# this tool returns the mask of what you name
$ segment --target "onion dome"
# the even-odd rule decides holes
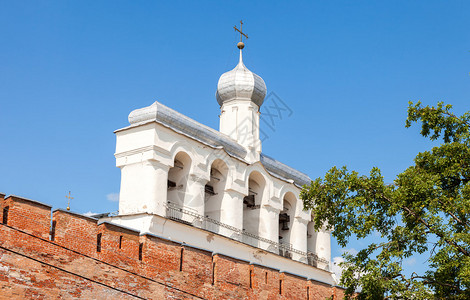
[[[229,101],[236,100],[250,100],[260,107],[262,104],[266,95],[266,86],[264,80],[259,76],[251,71],[243,64],[242,57],[242,50],[244,45],[237,45],[240,50],[240,57],[238,65],[234,69],[223,74],[219,78],[216,95],[216,98],[220,106]]]

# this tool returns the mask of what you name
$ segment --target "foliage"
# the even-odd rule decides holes
[[[470,146],[470,116],[468,112],[458,118],[451,111],[452,106],[439,103],[436,107],[422,106],[420,102],[415,104],[409,102],[406,128],[416,121],[422,124],[421,134],[433,140],[442,139],[443,143],[439,146],[417,155],[413,165],[397,176],[393,184],[386,184],[378,168],[373,168],[368,176],[360,175],[356,172],[334,167],[323,177],[312,181],[310,186],[305,186],[301,194],[305,209],[312,209],[316,230],[326,223],[328,228],[334,228],[333,234],[340,246],[345,247],[351,238],[361,239],[378,235],[382,237],[380,242],[372,243],[355,255],[346,254],[341,284],[347,288],[347,294],[351,295],[358,287],[362,288],[359,299],[470,299]],[[402,261],[417,253],[429,255],[429,270],[422,274],[403,275]]]

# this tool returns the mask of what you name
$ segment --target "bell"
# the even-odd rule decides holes
[[[214,190],[213,186],[212,186],[208,184],[206,184],[205,187],[205,193],[212,195],[216,195],[215,191]]]
[[[282,226],[281,230],[285,230],[283,231],[288,230],[289,230],[289,228],[287,222],[283,222],[282,225]]]
[[[172,188],[176,187],[176,183],[173,181],[168,180],[167,183],[168,188]]]
[[[290,216],[286,213],[283,213],[279,214],[279,222],[288,222],[286,223],[290,222]]]
[[[247,207],[251,207],[255,206],[255,196],[253,195],[248,195],[250,196],[245,196],[243,202],[243,203],[247,205]]]

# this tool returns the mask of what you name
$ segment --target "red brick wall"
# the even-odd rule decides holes
[[[3,209],[5,204],[4,197],[5,199],[5,194],[0,193],[0,222],[2,222],[3,218]]]
[[[126,229],[107,223],[102,223],[97,228],[97,233],[101,233],[102,236],[101,241],[101,252],[96,254],[99,259],[103,261],[120,267],[130,271],[135,271],[142,267],[142,264],[139,260],[139,253],[140,237],[138,232]],[[94,247],[94,251],[96,252],[96,247]]]
[[[49,232],[51,221],[51,208],[50,206],[26,199],[15,196],[10,196],[4,200],[3,196],[0,200],[1,204],[2,217],[1,222],[3,218],[4,207],[8,207],[8,216],[7,225],[17,228],[21,228],[23,230],[36,236],[48,239],[49,237]]]
[[[223,291],[223,295],[227,298],[236,299],[243,299],[243,297],[253,298],[253,288],[255,288],[253,281],[253,276],[251,273],[252,283],[250,288],[250,270],[252,270],[252,266],[247,262],[242,261],[222,255],[217,254],[213,256],[214,258],[214,286],[219,291]]]
[[[24,298],[47,299],[57,298],[130,299],[141,298],[150,299],[323,299],[330,297],[337,299],[342,298],[342,290],[331,286],[268,268],[189,246],[180,244],[151,235],[140,236],[138,232],[108,223],[97,224],[97,220],[58,209],[53,214],[54,228],[51,232],[55,239],[50,240],[51,218],[50,207],[33,201],[12,196],[5,199],[0,193],[0,208],[9,206],[8,225],[0,224],[0,298]],[[101,235],[99,250],[97,235]]]

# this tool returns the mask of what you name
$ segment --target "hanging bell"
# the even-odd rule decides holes
[[[281,230],[286,231],[284,230],[289,230],[289,228],[287,222],[283,222],[282,225],[282,226]]]

